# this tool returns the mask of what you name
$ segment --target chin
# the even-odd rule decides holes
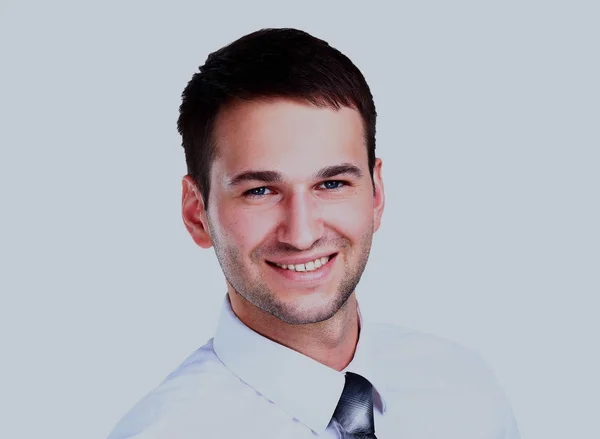
[[[269,310],[265,310],[279,319],[289,324],[306,324],[322,322],[331,318],[338,312],[345,302],[342,297],[331,297],[335,294],[315,292],[311,294],[295,294],[292,292],[286,294],[285,299],[279,298],[274,300],[275,307]]]

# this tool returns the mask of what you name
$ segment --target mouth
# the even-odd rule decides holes
[[[287,270],[295,272],[312,272],[317,271],[328,264],[334,259],[337,253],[333,253],[333,254],[323,257],[315,259],[315,260],[300,264],[280,264],[273,262],[267,260],[267,263],[272,266],[277,267],[283,270]]]
[[[272,268],[276,274],[289,281],[307,283],[321,282],[330,274],[334,266],[338,253],[333,253],[333,254],[301,264],[280,264],[269,261],[266,261],[268,266]]]

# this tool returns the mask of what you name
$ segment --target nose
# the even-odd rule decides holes
[[[312,247],[314,243],[322,237],[324,232],[323,222],[320,214],[320,210],[316,200],[308,193],[295,193],[289,197],[287,201],[283,206],[283,219],[278,230],[278,237],[279,241],[290,245],[299,250],[306,250]]]

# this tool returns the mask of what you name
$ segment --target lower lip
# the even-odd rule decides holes
[[[337,254],[333,255],[326,264],[313,271],[293,271],[288,269],[284,269],[270,263],[266,264],[281,276],[291,281],[302,283],[312,283],[324,280],[330,273],[332,271],[333,265],[337,257]]]

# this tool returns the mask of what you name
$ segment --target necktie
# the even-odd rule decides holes
[[[346,432],[344,438],[353,439],[376,439],[374,432],[373,399],[373,388],[370,382],[360,375],[350,372],[346,372],[345,377],[345,385],[341,396],[333,416],[340,424]]]

